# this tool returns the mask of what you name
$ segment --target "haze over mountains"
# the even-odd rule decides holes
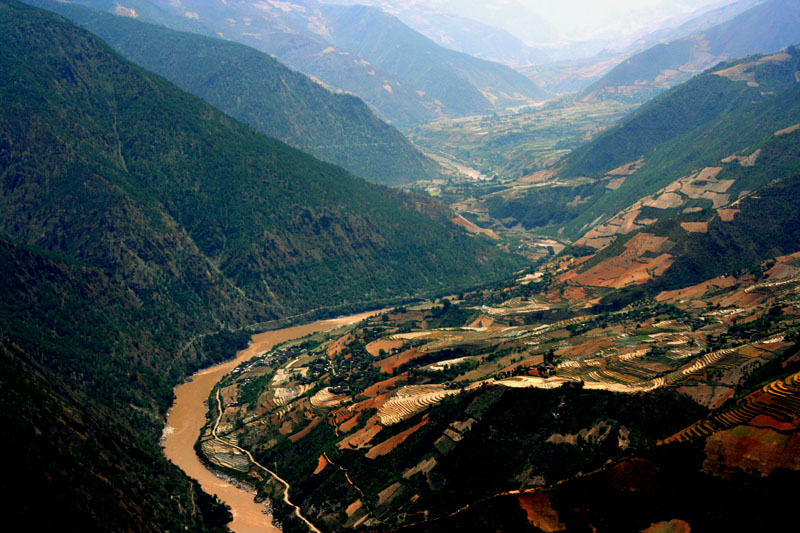
[[[4,47],[0,51],[3,105],[0,114],[3,268],[9,273],[2,283],[4,376],[30,375],[30,381],[3,378],[17,388],[3,390],[14,409],[8,426],[15,446],[28,451],[20,465],[15,516],[49,528],[55,525],[123,530],[168,530],[178,523],[204,530],[214,521],[194,504],[189,486],[179,489],[184,512],[172,510],[167,480],[177,475],[158,452],[159,425],[172,395],[172,385],[194,369],[222,356],[242,340],[242,335],[180,349],[193,337],[316,309],[417,293],[420,286],[439,291],[460,277],[468,283],[480,283],[520,265],[488,243],[470,238],[450,223],[447,209],[426,199],[372,185],[261,134],[116,55],[104,42],[56,16],[13,1],[0,3]],[[44,491],[60,495],[47,515],[29,516],[36,495]],[[41,387],[54,404],[50,411],[38,410],[24,387]],[[33,428],[41,426],[63,437],[59,445],[49,437],[38,441]],[[88,438],[93,450],[80,446]],[[124,507],[130,497],[137,505]]]
[[[503,106],[521,104],[544,99],[545,95],[533,82],[507,67],[480,60],[442,48],[382,11],[355,6],[324,5],[312,0],[304,0],[293,3],[256,3],[238,0],[225,3],[195,3],[190,8],[166,2],[138,0],[122,7],[134,10],[125,13],[180,29],[187,29],[238,41],[271,54],[286,64],[318,79],[335,89],[353,92],[374,106],[383,117],[401,126],[433,119],[443,114],[459,114],[484,112]],[[86,0],[78,3],[117,13],[117,5],[99,0]]]
[[[800,5],[789,0],[642,2],[634,10],[621,1],[607,4],[603,17],[619,17],[604,29],[587,27],[583,40],[563,36],[565,20],[578,29],[604,6],[593,4],[567,21],[572,2],[534,4],[515,0],[378,2],[191,0],[0,0],[0,380],[6,466],[3,511],[11,527],[34,530],[226,532],[232,511],[165,459],[159,444],[177,384],[247,345],[252,332],[370,309],[384,309],[367,320],[272,347],[221,379],[198,414],[209,420],[189,456],[256,492],[285,531],[539,531],[791,530],[791,502],[800,474]],[[595,50],[612,43],[586,63],[550,63],[551,85],[576,89],[623,55],[642,49],[583,92],[558,100],[508,64],[526,64]],[[402,135],[404,130],[437,157],[442,169]]]
[[[99,12],[76,5],[39,0],[31,3],[59,13],[83,25],[104,39],[120,53],[140,65],[165,77],[185,90],[203,98],[211,104],[263,132],[329,162],[336,164],[369,181],[394,185],[441,177],[438,166],[419,152],[397,130],[378,119],[363,101],[350,95],[334,94],[265,54],[243,45],[189,33],[181,33],[132,19]]]
[[[723,60],[753,54],[775,52],[800,41],[800,5],[792,0],[769,0],[709,29],[654,46],[624,61],[582,93],[581,98],[615,97],[644,100],[697,74]]]
[[[522,66],[559,60],[581,59],[603,52],[624,52],[659,34],[665,34],[688,22],[704,17],[709,11],[723,11],[732,9],[735,4],[747,4],[751,7],[760,0],[731,1],[637,2],[634,6],[626,2],[583,3],[572,1],[531,3],[514,1],[480,2],[437,0],[418,0],[410,2],[390,0],[325,0],[332,4],[365,4],[377,6],[398,17],[405,23],[444,46],[513,66]]]

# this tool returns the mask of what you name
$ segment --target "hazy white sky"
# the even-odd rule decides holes
[[[700,8],[715,8],[738,1],[755,3],[762,0],[321,0],[328,3],[363,3],[380,6],[393,13],[401,13],[410,8],[418,8],[440,10],[472,19],[497,27],[503,28],[532,45],[550,42],[584,41],[593,39],[608,40],[618,40],[626,37],[651,31],[662,23],[675,17],[687,16]]]
[[[579,24],[584,25],[589,25],[594,21],[608,21],[619,18],[637,17],[637,14],[653,16],[670,16],[690,12],[707,5],[721,4],[720,0],[526,0],[522,0],[529,8],[542,15],[558,26],[569,27]],[[498,3],[513,3],[500,0]]]
[[[735,0],[405,0],[409,3],[436,5],[451,12],[510,29],[518,35],[533,25],[536,18],[545,20],[560,32],[565,34],[581,32],[587,37],[613,34],[647,27],[671,17],[689,13],[706,6],[722,6]]]

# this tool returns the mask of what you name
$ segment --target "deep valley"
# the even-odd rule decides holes
[[[595,5],[574,0],[548,4],[372,0],[206,0],[0,0],[0,390],[6,459],[3,510],[12,529],[121,532],[396,531],[662,532],[790,530],[794,525],[791,503],[800,474],[800,10],[795,0],[700,0],[616,8],[625,29],[574,27]]]

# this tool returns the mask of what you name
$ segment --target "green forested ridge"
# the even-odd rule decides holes
[[[331,165],[325,164],[241,125],[163,81],[121,60],[96,40],[62,22],[49,40],[34,32],[12,31],[14,20],[6,25],[10,38],[3,52],[4,70],[11,74],[4,85],[3,139],[10,148],[4,176],[3,211],[0,226],[7,235],[26,243],[111,266],[127,264],[125,254],[170,238],[169,246],[148,246],[146,268],[177,247],[185,248],[180,261],[199,256],[198,270],[236,296],[271,304],[273,310],[294,311],[300,297],[314,297],[299,308],[352,302],[355,295],[362,299],[411,294],[415,287],[444,288],[458,281],[477,283],[492,269],[503,270],[513,264],[495,249],[444,224],[450,212],[427,199],[368,185]],[[365,286],[348,289],[345,280],[320,277],[336,273],[356,278],[360,271],[372,274]],[[483,266],[466,260],[473,252],[485,260]],[[22,138],[28,146],[47,146],[50,150],[23,150]],[[295,274],[310,284],[294,286]],[[113,229],[115,239],[98,239]],[[394,267],[404,270],[403,274],[389,273]],[[280,282],[292,277],[292,287]]]
[[[529,99],[543,99],[545,95],[533,82],[508,67],[448,50],[409,28],[388,14],[361,6],[342,6],[323,4],[314,0],[297,0],[287,5],[288,9],[241,0],[231,0],[224,2],[198,2],[190,7],[196,17],[190,30],[214,36],[221,34],[227,39],[238,41],[273,55],[282,62],[333,87],[357,94],[376,108],[381,116],[402,127],[430,121],[442,115],[474,114],[508,106],[524,104]],[[156,0],[136,0],[130,7],[141,5],[148,8],[142,19],[181,29],[187,26],[186,7],[181,4],[160,2]],[[76,0],[81,4],[112,12],[116,11],[116,5],[105,0]]]
[[[141,429],[86,395],[73,390],[63,382],[74,381],[74,375],[61,380],[35,362],[32,357],[6,338],[1,338],[0,344],[0,399],[3,405],[4,450],[8,454],[3,476],[4,514],[10,526],[26,530],[51,531],[185,531],[227,531],[225,525],[230,519],[229,512],[168,464],[154,440],[141,435]]]
[[[768,108],[787,104],[781,94],[793,89],[797,83],[794,74],[800,63],[800,52],[795,46],[786,50],[793,56],[789,60],[750,66],[758,86],[749,85],[746,80],[734,81],[714,73],[739,64],[754,62],[757,56],[723,63],[700,76],[681,85],[642,107],[615,127],[591,142],[575,150],[565,158],[565,176],[597,176],[618,166],[644,156],[648,160],[651,152],[663,144],[676,139],[686,143],[682,136],[698,131],[706,131],[709,127],[742,122],[742,113],[755,113]],[[767,128],[777,125],[778,116],[768,116],[770,122],[749,126]],[[731,144],[735,139],[728,137],[721,140]],[[750,134],[747,139],[755,138]]]
[[[484,60],[438,46],[432,41],[403,24],[399,20],[376,8],[367,6],[346,6],[329,5],[322,8],[328,20],[331,33],[331,42],[383,68],[444,103],[448,112],[460,114],[472,114],[482,111],[487,112],[499,105],[512,105],[519,102],[519,95],[542,100],[547,99],[547,94],[530,80],[507,66]],[[490,92],[496,100],[486,97]]]
[[[599,220],[613,215],[643,197],[692,172],[707,166],[720,166],[720,160],[735,153],[749,153],[772,146],[777,150],[788,149],[781,138],[771,136],[774,132],[800,122],[800,87],[794,75],[800,66],[800,49],[794,47],[787,49],[788,59],[760,63],[758,56],[724,63],[660,96],[642,107],[615,127],[565,157],[559,175],[565,178],[587,177],[597,180],[616,167],[643,158],[643,164],[615,190],[609,190],[604,181],[581,180],[548,190],[534,190],[508,198],[494,197],[489,204],[492,216],[501,219],[512,216],[530,228],[563,225],[565,235],[577,237]],[[736,193],[762,186],[770,180],[786,175],[786,165],[773,169],[768,167],[777,160],[765,160],[754,168],[726,169],[736,181],[730,191]],[[755,82],[735,81],[715,73],[738,65]],[[577,197],[581,198],[581,205],[567,205]]]
[[[219,109],[265,133],[324,160],[341,166],[353,173],[370,181],[388,184],[401,184],[440,176],[436,165],[406,140],[399,131],[380,120],[360,99],[351,95],[332,93],[303,75],[290,69],[264,53],[240,44],[190,33],[180,33],[170,29],[73,5],[43,0],[33,0],[28,3],[49,9],[70,18],[102,38],[125,57],[151,71],[163,76],[183,89],[202,98]]]
[[[174,384],[197,368],[232,355],[246,336],[209,334],[324,307],[338,308],[486,281],[508,273],[521,263],[449,224],[449,211],[430,200],[369,184],[250,129],[120,57],[98,39],[56,15],[13,1],[0,0],[0,226],[0,301],[0,330],[4,352],[2,393],[20,406],[4,410],[16,449],[30,450],[15,466],[27,472],[40,495],[58,492],[58,500],[48,500],[54,519],[64,510],[65,525],[90,531],[201,530],[218,528],[225,514],[190,487],[159,453],[157,441]],[[30,514],[31,491],[5,491],[11,520]],[[55,450],[36,440],[45,427],[54,433],[66,432]],[[79,413],[87,428],[80,428],[58,412],[62,405]],[[25,392],[32,387],[45,394],[40,414],[32,407],[39,401]]]

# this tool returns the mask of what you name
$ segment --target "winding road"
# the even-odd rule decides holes
[[[208,409],[206,403],[214,387],[219,380],[241,363],[268,351],[277,344],[313,333],[332,330],[340,326],[355,323],[381,311],[375,311],[276,330],[254,335],[250,346],[236,355],[235,359],[197,372],[186,382],[175,388],[176,399],[168,414],[163,436],[163,445],[165,456],[189,476],[197,480],[206,492],[217,495],[219,499],[230,506],[234,518],[228,527],[236,533],[259,533],[280,531],[272,525],[271,515],[265,514],[265,506],[254,501],[255,493],[235,486],[212,473],[197,457],[194,446],[206,421]],[[283,482],[286,487],[284,498],[288,502],[288,484],[266,468],[253,461],[256,466]],[[245,453],[253,460],[248,451],[239,449]],[[318,530],[306,521],[314,532]]]

